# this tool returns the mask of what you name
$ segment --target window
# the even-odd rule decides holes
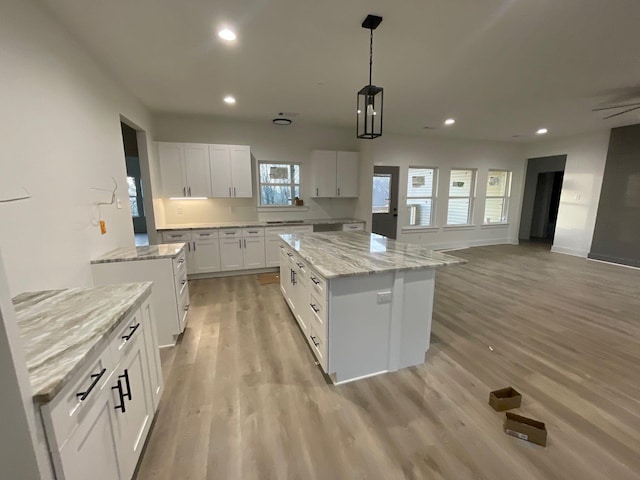
[[[127,179],[128,190],[130,206],[132,217],[141,217],[142,204],[139,205],[138,190],[135,177],[128,176]]]
[[[407,197],[407,207],[409,211],[408,222],[408,226],[429,226],[433,225],[434,198],[435,194],[436,176],[436,169],[432,168],[409,167],[408,172]]]
[[[259,162],[259,175],[260,205],[265,206],[275,206],[292,205],[294,199],[300,195],[300,164],[294,164]]]
[[[511,172],[505,171],[490,170],[488,178],[484,220],[486,224],[493,223],[503,223],[507,221],[508,202],[510,194]]]
[[[372,214],[386,214],[390,212],[391,188],[391,182],[392,176],[389,174],[376,173],[373,177],[372,192]]]
[[[470,223],[473,201],[475,190],[475,170],[471,169],[452,169],[450,178],[448,207],[447,218],[447,225],[465,225]]]

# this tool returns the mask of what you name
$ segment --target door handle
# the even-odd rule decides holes
[[[131,338],[139,327],[140,327],[140,323],[138,323],[134,326],[130,326],[131,332],[127,335],[120,337],[126,341],[130,340]]]
[[[186,194],[186,187],[183,187],[183,195],[184,197],[188,196]]]
[[[190,198],[192,196],[191,191],[191,187],[188,187],[188,192]]]
[[[233,196],[236,197],[236,187],[233,187]]]
[[[116,410],[120,409],[122,413],[126,413],[126,410],[122,388],[122,381],[123,380],[119,379],[117,385],[113,387],[112,386],[112,390],[118,390],[118,394],[120,403],[120,405],[114,405]]]
[[[233,196],[231,194],[231,187],[229,187],[229,197]]]
[[[88,396],[93,389],[97,384],[106,371],[106,368],[103,368],[99,374],[93,374],[90,376],[93,380],[91,384],[86,391],[82,392],[76,394],[77,397],[80,397],[80,401],[84,401]]]
[[[196,250],[196,243],[194,240],[193,245],[193,249],[195,253]]]
[[[319,196],[319,188],[316,188],[316,196]]]
[[[127,392],[122,394],[123,398],[127,397],[130,402],[132,399],[130,384],[128,373],[128,369],[125,369],[123,375],[119,375],[118,379],[124,379],[126,384]]]
[[[337,195],[340,196],[340,189],[338,186],[337,191]]]

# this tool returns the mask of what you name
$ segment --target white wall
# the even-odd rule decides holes
[[[551,251],[586,257],[591,246],[607,154],[610,134],[610,129],[591,133],[558,139],[542,140],[524,146],[525,158],[533,158],[567,154],[567,158],[554,241]]]
[[[117,247],[133,245],[133,232],[127,198],[124,153],[120,128],[120,114],[146,130],[151,125],[148,112],[95,63],[82,47],[47,13],[31,0],[4,0],[0,22],[0,77],[2,81],[2,107],[0,111],[0,199],[20,195],[24,186],[32,193],[32,199],[0,205],[0,246],[4,251],[7,274],[12,295],[29,290],[92,285],[89,260]],[[123,202],[123,209],[101,208],[109,232],[102,236],[95,223],[98,214],[93,202],[110,200],[110,193],[93,191],[90,187],[111,188],[113,175],[118,183],[118,196]]]
[[[311,151],[315,149],[357,151],[358,147],[353,129],[301,125],[298,121],[287,127],[273,125],[268,117],[263,123],[199,116],[169,115],[156,115],[153,121],[156,141],[195,143],[209,143],[249,145],[256,160],[298,162],[302,164],[301,193],[306,208],[290,211],[278,211],[270,213],[257,209],[257,196],[251,199],[215,199],[182,201],[163,199],[161,208],[156,208],[156,222],[158,226],[241,220],[295,219],[337,217],[353,217],[357,200],[349,199],[311,199],[308,194],[311,178],[308,166]]]
[[[520,144],[464,140],[433,137],[423,137],[386,134],[374,141],[361,141],[361,170],[360,197],[356,212],[357,217],[367,220],[369,230],[371,226],[371,183],[374,165],[400,166],[399,197],[398,240],[413,243],[427,244],[436,248],[447,248],[500,243],[517,243],[517,239],[524,173],[524,160]],[[402,227],[408,225],[409,214],[406,203],[408,169],[411,166],[437,167],[439,175],[435,212],[437,229],[411,229]],[[451,168],[477,168],[477,183],[475,207],[473,212],[474,226],[459,228],[446,227],[448,186]],[[512,171],[512,187],[507,226],[482,226],[486,189],[489,169],[503,169]]]

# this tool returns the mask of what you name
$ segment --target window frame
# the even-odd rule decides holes
[[[431,199],[431,209],[429,223],[428,225],[414,225],[408,224],[404,227],[413,229],[436,227],[436,222],[437,218],[436,213],[436,206],[438,194],[438,186],[439,174],[438,167],[430,166],[420,166],[412,165],[407,168],[407,192],[405,200],[405,207],[409,208],[409,200],[413,199],[416,200],[422,200]],[[431,191],[432,195],[430,197],[424,196],[409,196],[408,184],[410,176],[410,169],[432,170],[433,172]]]
[[[476,225],[473,223],[477,188],[477,168],[468,168],[454,167],[449,170],[449,183],[447,186],[447,203],[446,226],[449,227],[463,227]],[[470,171],[472,175],[470,182],[469,196],[451,196],[452,171]],[[463,224],[451,224],[448,222],[451,199],[463,199],[468,197],[469,201],[469,205],[467,218],[467,222]]]
[[[507,173],[507,183],[504,194],[503,196],[485,195],[485,207],[482,225],[496,225],[508,223],[509,219],[509,215],[508,215],[510,199],[512,179],[512,171],[504,169],[489,169],[487,179],[487,192],[489,179],[493,171],[494,172]],[[501,218],[500,222],[486,222],[486,208],[488,199],[493,199],[496,198],[503,199],[503,204]]]
[[[256,165],[257,171],[257,179],[258,207],[263,208],[278,208],[294,206],[295,191],[294,189],[297,185],[300,197],[302,195],[301,187],[302,177],[302,163],[300,162],[266,160],[258,160]],[[263,183],[261,180],[260,169],[261,165],[286,166],[297,166],[299,171],[299,177],[300,183]],[[291,197],[288,204],[262,204],[262,186],[276,186],[280,187],[287,186],[291,188]]]

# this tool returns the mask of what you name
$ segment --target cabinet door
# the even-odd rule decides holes
[[[221,267],[221,271],[230,271],[243,269],[243,259],[242,238],[231,238],[229,239],[219,239],[220,245]]]
[[[151,301],[147,300],[141,308],[144,332],[148,333],[145,337],[145,342],[149,371],[149,382],[150,390],[153,402],[153,411],[156,411],[162,394],[164,385],[157,333],[153,307]]]
[[[242,239],[244,252],[244,269],[262,268],[265,267],[265,241],[264,237],[253,237]]]
[[[204,144],[184,144],[184,160],[186,181],[187,193],[189,197],[211,197],[212,193],[211,178],[209,156],[209,146]]]
[[[52,454],[57,477],[67,480],[111,480],[121,478],[117,447],[118,443],[117,433],[118,429],[115,416],[114,405],[111,399],[111,390],[110,385],[108,381],[103,387],[97,400],[86,417],[82,421],[61,450]]]
[[[196,268],[196,273],[202,273],[217,272],[221,270],[219,239],[207,239],[205,240],[196,240],[193,244],[195,252],[194,251],[194,256]]]
[[[149,333],[142,327],[139,332],[133,332],[137,337],[135,341],[128,349],[126,354],[116,369],[112,382],[116,386],[119,379],[121,383],[122,396],[117,388],[112,391],[114,405],[124,405],[124,411],[120,409],[116,410],[116,416],[119,428],[118,453],[121,469],[121,477],[127,479],[132,477],[150,427],[153,416],[153,401],[150,392],[148,363],[144,336]]]
[[[183,144],[169,143],[158,143],[158,151],[161,177],[162,187],[164,197],[187,197],[185,172],[184,169],[184,157]]]
[[[358,195],[359,176],[358,161],[358,152],[337,152],[337,195],[340,197],[357,197]]]
[[[290,274],[289,261],[284,247],[281,247],[279,252],[280,266],[280,288],[283,295],[287,301],[289,298],[290,278]]]
[[[196,252],[195,245],[193,241],[188,241],[186,247],[186,252],[187,274],[193,274],[198,273],[197,259],[195,254]]]
[[[265,237],[265,241],[266,239],[265,247],[266,267],[278,267],[280,264],[280,245],[282,241],[279,236],[269,236]]]
[[[230,155],[231,159],[232,192],[234,197],[252,198],[253,194],[253,189],[250,147],[246,146],[231,146],[231,151]]]
[[[312,186],[311,197],[336,197],[337,193],[336,174],[336,151],[313,151],[311,158]]]
[[[209,145],[209,156],[212,191],[212,197],[222,197],[227,198],[232,196],[231,156],[230,147],[226,145]]]

